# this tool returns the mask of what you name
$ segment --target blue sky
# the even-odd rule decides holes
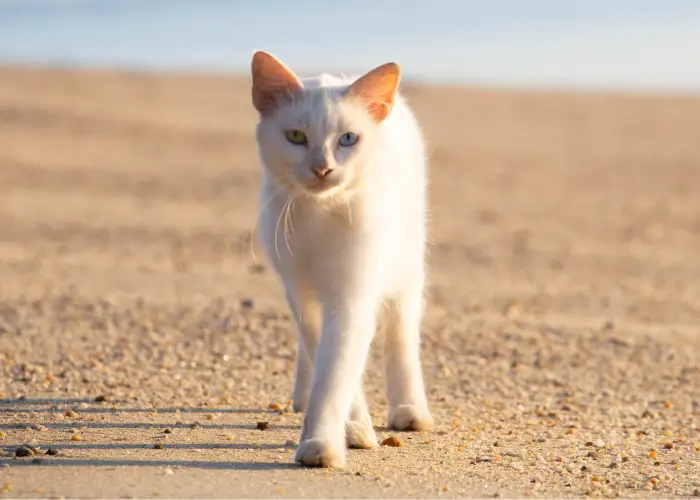
[[[428,0],[355,0],[351,2],[312,0],[228,0],[0,0],[0,63],[22,62],[105,67],[196,69],[230,72],[246,72],[253,49],[269,50],[303,74],[316,71],[362,71],[388,60],[399,61],[408,75],[425,80],[518,86],[700,91],[700,0]]]

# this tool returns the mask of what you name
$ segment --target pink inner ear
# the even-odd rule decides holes
[[[378,122],[384,120],[392,110],[396,94],[400,80],[400,70],[397,64],[393,63],[388,63],[374,69],[353,83],[348,90],[348,93],[359,97],[365,101],[367,109],[371,116]]]
[[[303,88],[302,84],[296,75],[280,61],[270,54],[259,51],[255,53],[252,63],[252,73],[253,79],[252,96],[253,104],[261,115],[268,115],[274,110],[280,101],[286,99]]]

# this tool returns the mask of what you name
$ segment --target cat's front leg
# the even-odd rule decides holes
[[[369,420],[364,400],[360,390],[363,371],[376,324],[376,301],[367,298],[356,300],[344,300],[324,304],[322,333],[314,361],[314,377],[309,405],[305,416],[300,444],[295,457],[296,461],[305,465],[326,467],[343,466],[346,460],[346,424],[351,416],[351,407],[358,411],[364,419]],[[369,430],[376,442],[370,420]]]

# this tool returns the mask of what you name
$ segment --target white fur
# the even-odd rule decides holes
[[[385,314],[387,337],[385,356],[390,427],[401,430],[429,429],[433,424],[427,405],[419,355],[419,333],[423,306],[424,258],[426,239],[426,153],[418,123],[404,100],[398,94],[392,111],[384,121],[376,124],[359,101],[347,98],[343,93],[354,80],[324,76],[303,80],[304,95],[282,105],[269,116],[261,117],[256,133],[264,173],[259,233],[267,256],[280,277],[299,332],[298,364],[293,398],[295,410],[306,412],[296,460],[306,465],[343,466],[346,446],[364,448],[378,446],[362,388],[362,376],[380,312]],[[333,186],[323,191],[315,189],[311,163],[325,159],[334,168],[326,182]],[[285,139],[284,129],[301,129],[308,137],[308,146],[293,145]],[[350,149],[337,146],[338,137],[348,131],[360,134],[360,141]]]

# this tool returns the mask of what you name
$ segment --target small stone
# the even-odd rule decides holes
[[[167,428],[163,430],[163,433],[166,434],[172,434],[173,432],[173,430],[169,428]]]
[[[212,414],[208,414],[207,416],[206,414],[206,419],[211,421],[214,420],[215,420],[216,416]]]
[[[68,411],[64,412],[64,416],[68,417],[69,418],[77,418],[78,416],[78,414],[73,410],[66,410]]]
[[[254,303],[252,299],[248,298],[241,300],[241,307],[244,309],[251,309],[254,307]]]
[[[664,444],[664,448],[668,450],[670,450],[674,448],[674,445],[672,443],[668,442]]]
[[[591,451],[589,451],[586,456],[589,458],[597,458],[598,456],[595,452]]]
[[[259,421],[261,422],[257,422],[256,428],[259,430],[266,430],[270,428],[270,426],[269,422],[263,421]]]
[[[700,489],[694,489],[693,494],[694,497],[700,497]]]
[[[94,401],[99,403],[108,402],[108,397],[104,395],[98,395],[94,400]]]
[[[53,448],[50,448],[46,450],[46,455],[55,456],[59,454],[58,450],[57,450]]]
[[[521,302],[517,300],[510,300],[506,305],[503,312],[504,316],[510,318],[514,318],[518,316],[522,313],[523,307]]]
[[[71,438],[72,441],[81,441],[82,439],[80,435],[81,434],[73,434]]]
[[[153,448],[156,449],[163,449],[166,447],[161,443],[156,443]]]
[[[603,440],[601,439],[597,439],[594,444],[596,448],[604,448],[605,446],[605,444]]]
[[[383,446],[395,447],[399,447],[403,445],[402,444],[400,440],[395,436],[390,436],[382,441],[381,444]]]
[[[268,405],[268,409],[273,410],[279,411],[283,409],[281,405],[278,403],[272,403]]]
[[[35,453],[32,447],[26,445],[22,445],[16,449],[15,454],[18,457],[24,457],[33,456],[36,454]]]
[[[285,443],[285,447],[292,447],[296,446],[296,445],[295,441],[291,440],[286,440]]]

